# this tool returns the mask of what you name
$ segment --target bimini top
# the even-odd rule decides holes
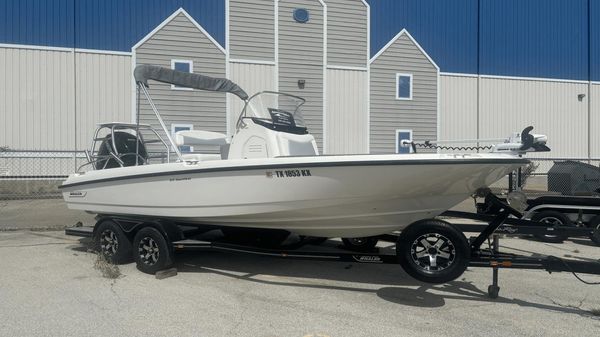
[[[147,79],[150,79],[183,87],[188,87],[203,90],[211,91],[226,92],[234,94],[243,100],[249,99],[247,93],[235,83],[227,79],[221,78],[214,78],[199,74],[189,73],[153,65],[137,65],[134,71],[134,76],[137,83],[141,83],[148,87]]]

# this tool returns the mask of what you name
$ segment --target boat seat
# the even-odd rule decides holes
[[[224,145],[229,144],[230,139],[226,135],[221,133],[201,130],[183,130],[175,133],[175,138],[174,140],[177,146],[181,146],[188,145],[186,146],[205,145],[220,146]]]

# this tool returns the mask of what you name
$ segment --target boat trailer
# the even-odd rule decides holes
[[[530,256],[501,252],[499,245],[501,234],[520,235],[538,235],[552,233],[558,233],[570,236],[590,236],[595,229],[565,226],[553,227],[547,224],[521,219],[521,213],[490,192],[486,196],[486,203],[493,203],[499,211],[495,215],[451,211],[445,212],[442,216],[481,221],[481,223],[463,224],[449,224],[464,232],[480,232],[477,236],[469,238],[470,252],[468,267],[483,267],[492,268],[492,282],[488,287],[488,297],[497,298],[499,294],[499,269],[506,268],[545,270],[549,272],[569,272],[586,284],[599,284],[584,281],[576,274],[580,273],[600,275],[600,261],[580,261],[549,256]],[[116,216],[101,216],[96,227],[72,227],[65,230],[66,235],[85,237],[96,237],[98,224],[108,219],[119,224],[125,233],[141,232],[143,228],[150,228],[166,238],[165,242],[170,243],[169,259],[172,259],[172,253],[183,251],[214,251],[308,260],[348,262],[353,263],[400,264],[398,254],[381,253],[379,248],[366,252],[356,252],[341,248],[328,249],[314,244],[317,239],[307,238],[297,243],[276,248],[267,248],[218,240],[203,240],[194,238],[197,233],[192,227],[159,220],[138,219]],[[390,234],[377,237],[381,241],[397,243],[400,235]],[[148,272],[139,266],[141,262],[136,259],[140,270]],[[487,242],[487,247],[483,246]]]

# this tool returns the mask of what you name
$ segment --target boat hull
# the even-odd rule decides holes
[[[281,229],[303,235],[331,237],[357,237],[377,235],[403,229],[415,221],[436,216],[464,200],[477,189],[488,186],[527,161],[509,156],[461,155],[394,155],[390,156],[321,156],[318,161],[311,157],[277,158],[259,161],[250,160],[203,162],[195,164],[177,163],[110,169],[69,177],[63,187],[63,195],[69,207],[94,213],[165,218],[190,223],[238,227]]]

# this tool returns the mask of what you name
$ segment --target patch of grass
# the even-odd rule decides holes
[[[102,274],[103,277],[110,279],[116,279],[120,277],[121,273],[119,267],[106,259],[102,254],[98,253],[97,258],[94,264],[94,269],[99,270]]]

